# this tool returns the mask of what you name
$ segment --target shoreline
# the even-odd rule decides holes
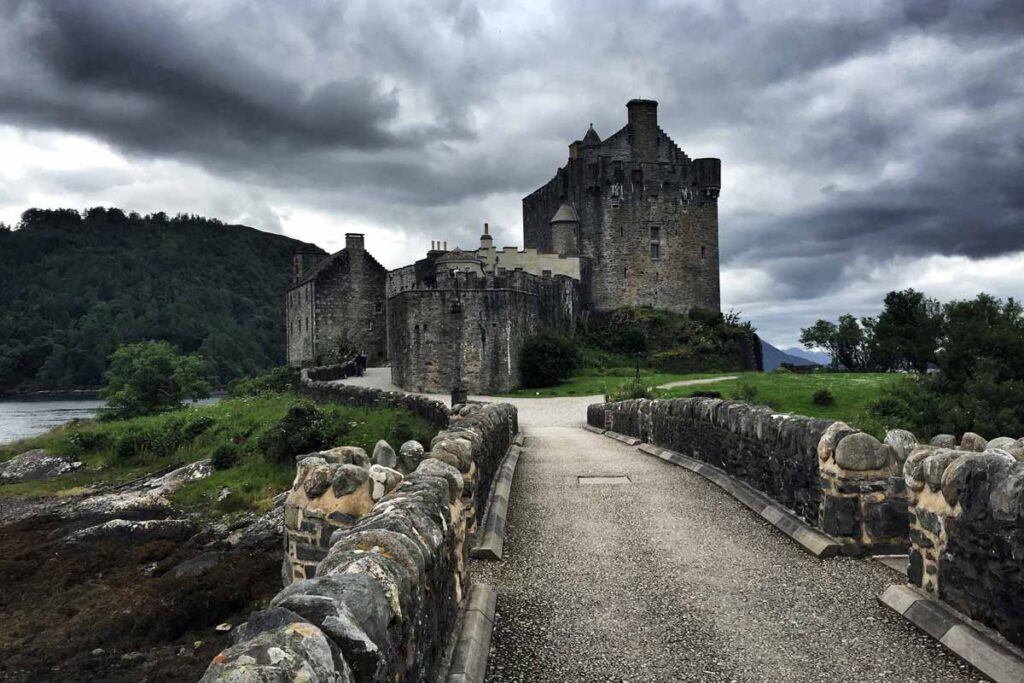
[[[19,392],[0,392],[0,402],[5,401],[38,401],[61,400],[100,400],[98,389],[83,389],[79,390],[46,390]]]

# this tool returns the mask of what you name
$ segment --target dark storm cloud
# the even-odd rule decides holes
[[[770,289],[794,300],[840,291],[846,267],[880,259],[952,254],[981,258],[1024,250],[1024,75],[1024,4],[1018,0],[915,0],[853,3],[787,2],[769,3],[560,2],[540,5],[450,0],[440,3],[341,3],[21,2],[0,2],[0,124],[88,133],[139,159],[170,157],[225,178],[309,202],[322,211],[402,228],[432,238],[473,239],[480,216],[458,214],[459,206],[477,209],[495,195],[523,195],[547,181],[591,120],[604,137],[625,124],[624,101],[639,95],[660,100],[661,126],[692,156],[720,156],[725,174],[742,180],[720,198],[723,265],[763,270]],[[279,217],[263,201],[247,212],[279,230]],[[437,215],[455,219],[438,227]]]

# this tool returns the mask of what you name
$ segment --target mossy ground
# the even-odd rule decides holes
[[[0,446],[0,462],[35,447],[85,462],[85,469],[47,481],[0,485],[0,495],[73,495],[87,493],[102,485],[123,483],[172,467],[210,457],[219,446],[229,445],[239,454],[235,465],[204,479],[187,484],[174,494],[174,502],[186,508],[217,513],[268,509],[274,495],[290,487],[295,466],[266,461],[258,445],[260,437],[275,426],[300,397],[292,394],[275,394],[252,397],[227,399],[213,405],[191,406],[165,414],[115,421],[79,421],[35,437]],[[424,420],[404,410],[363,408],[321,403],[326,429],[337,445],[359,446],[371,453],[377,439],[385,438],[396,448],[409,438],[429,442],[435,432]],[[232,493],[217,503],[220,492],[227,487]]]

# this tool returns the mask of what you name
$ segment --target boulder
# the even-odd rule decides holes
[[[396,470],[374,464],[369,470],[369,477],[373,482],[373,487],[371,495],[374,501],[378,500],[391,491],[402,481],[403,475]]]
[[[114,519],[106,522],[77,531],[69,535],[64,541],[71,544],[109,540],[121,543],[139,543],[163,539],[183,541],[194,535],[198,529],[193,522],[183,519],[133,520]]]
[[[212,551],[203,553],[194,558],[182,562],[173,569],[173,574],[174,578],[196,578],[215,566],[225,557],[225,553]]]
[[[904,462],[909,455],[918,444],[916,436],[910,431],[899,429],[887,430],[887,432],[883,442],[894,449],[899,462]]]
[[[398,460],[399,458],[398,468],[406,473],[415,471],[420,463],[424,458],[425,450],[420,442],[413,440],[409,440],[402,444],[399,451]]]
[[[944,472],[955,461],[965,455],[962,452],[950,449],[939,449],[926,458],[923,464],[922,475],[925,482],[933,491],[937,491],[941,488]]]
[[[838,444],[835,451],[835,461],[838,466],[844,469],[860,471],[881,469],[886,466],[892,453],[891,447],[886,447],[870,434],[859,432],[844,437]]]
[[[824,432],[821,437],[818,444],[818,457],[823,462],[827,461],[835,456],[835,451],[837,446],[843,438],[857,433],[857,430],[850,427],[847,423],[837,421],[832,423]]]
[[[261,633],[275,630],[293,623],[308,623],[306,619],[291,611],[280,607],[273,607],[251,613],[247,620],[231,631],[231,638],[233,645],[253,639]]]
[[[252,639],[233,646],[217,655],[202,677],[201,683],[267,683],[281,681],[310,681],[340,683],[349,683],[353,680],[350,671],[338,652],[321,630],[309,623],[292,623],[273,630],[263,632]]]
[[[1010,437],[1003,436],[988,441],[987,446],[987,450],[998,449],[1008,451],[1016,445],[1017,440]]]
[[[320,497],[324,493],[331,487],[338,466],[330,464],[324,464],[312,468],[305,477],[302,486],[308,498],[312,499]]]
[[[929,443],[933,446],[940,448],[951,449],[957,448],[957,441],[955,436],[950,434],[940,434],[933,436]]]
[[[971,432],[966,432],[962,437],[959,448],[961,451],[981,452],[985,451],[988,444],[987,440],[975,433]]]
[[[368,469],[356,465],[348,464],[343,464],[338,466],[334,473],[331,485],[332,490],[335,496],[339,498],[354,492],[364,485],[369,478],[369,473]]]
[[[350,446],[341,446],[316,454],[320,457],[324,458],[328,463],[347,464],[352,464],[363,467],[369,467],[371,463],[370,459],[362,448]]]
[[[0,484],[6,484],[49,479],[79,469],[85,465],[80,462],[71,461],[61,457],[53,456],[41,449],[34,449],[25,452],[7,461],[0,464]]]
[[[915,491],[919,491],[923,489],[926,483],[924,476],[924,462],[932,453],[936,452],[937,448],[933,446],[918,445],[910,452],[905,461],[903,466],[904,478],[907,487]]]
[[[394,469],[397,467],[398,461],[397,455],[391,446],[385,440],[381,439],[376,444],[373,451],[372,460],[372,464],[379,465],[387,468]]]
[[[464,485],[464,481],[462,476],[458,469],[435,458],[428,458],[420,463],[415,472],[418,474],[423,474],[443,477],[448,482],[449,490],[449,500],[452,504],[461,497]]]

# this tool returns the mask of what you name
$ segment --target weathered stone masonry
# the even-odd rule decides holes
[[[296,268],[296,280],[287,293],[286,306],[287,312],[288,362],[295,365],[308,365],[339,360],[336,356],[340,348],[347,353],[363,351],[373,362],[383,362],[386,351],[385,297],[387,272],[365,249],[362,234],[346,234],[346,248],[321,260],[304,272]]]
[[[907,545],[907,503],[900,479],[901,451],[841,423],[799,416],[777,414],[767,407],[717,399],[689,398],[657,401],[643,399],[593,405],[588,408],[588,424],[618,432],[708,463],[753,486],[843,543],[848,553],[887,552]]]
[[[467,542],[471,539],[496,470],[518,429],[515,407],[505,404],[469,404],[455,407],[450,424],[434,438],[430,453],[406,443],[397,454],[385,443],[379,442],[371,461],[362,450],[344,447],[300,458],[295,482],[286,504],[287,566],[296,580],[273,599],[269,609],[258,612],[236,630],[236,645],[218,655],[207,671],[203,681],[256,680],[316,680],[372,682],[434,681],[466,587]]]
[[[472,393],[506,392],[520,385],[520,352],[528,339],[543,328],[570,336],[574,333],[575,317],[578,305],[578,281],[564,276],[545,278],[523,272],[506,272],[498,275],[478,275],[471,273],[421,274],[408,289],[394,292],[387,302],[388,340],[393,383],[404,388],[417,391],[449,391],[460,382]]]
[[[996,629],[1017,645],[1024,645],[1024,461],[1024,439],[979,452],[970,449],[966,435],[960,450],[931,446],[917,446],[909,456],[904,469],[906,481],[911,493],[911,548],[909,577],[912,583],[935,595],[967,615]]]
[[[656,101],[632,100],[627,104],[629,124],[603,141],[591,127],[582,140],[571,144],[569,160],[548,183],[523,199],[524,239],[526,247],[582,256],[582,289],[583,307],[598,310],[644,305],[683,313],[695,306],[719,311],[720,303],[717,202],[721,186],[721,161],[713,158],[691,160],[658,126]],[[577,219],[574,237],[568,222],[551,220],[564,215]]]

